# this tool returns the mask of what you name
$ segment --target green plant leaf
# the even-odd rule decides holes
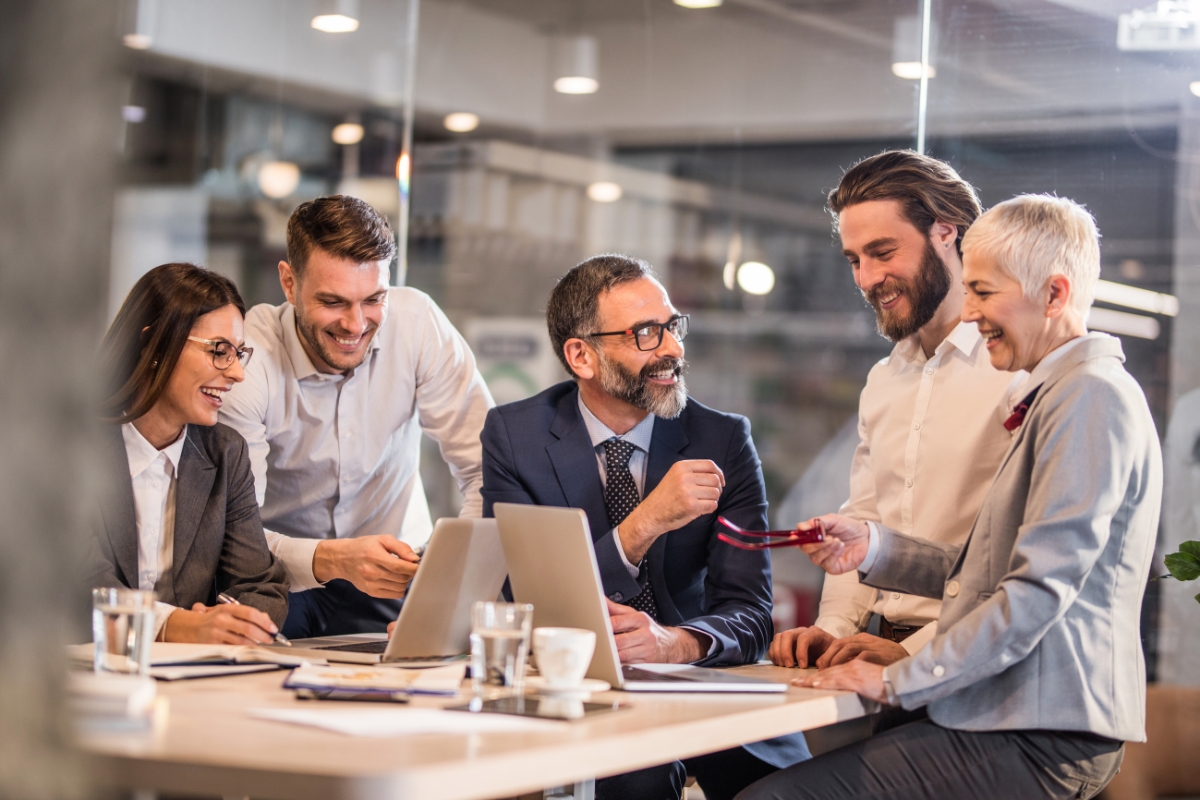
[[[1186,541],[1181,544],[1179,550],[1180,552],[1190,554],[1200,560],[1200,541]]]
[[[1172,576],[1181,581],[1189,581],[1200,578],[1200,558],[1184,551],[1167,555],[1164,560],[1165,565]]]

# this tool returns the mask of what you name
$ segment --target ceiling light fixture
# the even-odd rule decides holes
[[[363,139],[364,133],[364,129],[361,124],[352,122],[346,122],[335,126],[332,131],[331,137],[334,142],[341,145],[351,145],[358,144]]]
[[[700,9],[717,7],[723,4],[723,0],[674,0],[675,4],[684,8],[693,9]]]
[[[156,23],[158,0],[137,0],[125,5],[123,16],[127,14],[123,27],[129,33],[123,34],[122,41],[125,46],[137,50],[146,50],[151,47]]]
[[[1200,96],[1200,81],[1194,81],[1189,84],[1189,89],[1192,94],[1196,96]]]
[[[591,183],[587,188],[587,193],[589,198],[595,202],[606,203],[614,202],[620,199],[623,194],[623,188],[618,184],[613,182],[603,181]]]
[[[554,42],[553,62],[555,79],[553,84],[555,91],[565,94],[591,94],[599,89],[598,72],[598,47],[596,39],[590,36],[558,37]]]
[[[468,112],[455,112],[446,115],[443,121],[444,126],[447,130],[458,133],[465,133],[470,132],[479,127],[480,119],[476,114]]]
[[[1178,315],[1180,308],[1179,299],[1173,295],[1151,291],[1112,281],[1099,280],[1096,289],[1095,300],[1157,314],[1173,317]]]
[[[775,275],[773,269],[766,264],[759,262],[745,262],[737,269],[737,283],[743,290],[749,294],[761,296],[769,293],[773,290],[775,283]]]
[[[318,5],[318,13],[312,18],[311,27],[317,30],[327,33],[346,33],[355,31],[359,28],[358,9],[358,0],[326,0]]]
[[[288,197],[295,191],[299,184],[301,175],[299,167],[295,163],[283,161],[268,161],[260,167],[257,176],[258,185],[263,194],[274,199],[280,199]]]
[[[933,65],[937,41],[937,27],[931,25],[930,34],[930,44],[928,52],[928,62],[923,69],[922,54],[922,21],[920,16],[909,16],[897,17],[894,22],[893,34],[892,73],[897,77],[908,80],[918,80],[924,77],[932,79],[938,73]]]
[[[1091,329],[1152,340],[1157,339],[1161,332],[1161,327],[1159,321],[1152,317],[1109,309],[1092,307],[1087,320],[1087,327]]]

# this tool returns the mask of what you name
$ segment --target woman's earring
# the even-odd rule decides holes
[[[156,368],[158,365],[158,361],[156,360],[152,362],[152,368]]]

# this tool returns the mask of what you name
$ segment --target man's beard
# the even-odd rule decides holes
[[[877,328],[881,335],[895,343],[914,334],[932,319],[949,291],[951,282],[950,273],[932,243],[927,241],[918,274],[911,282],[891,279],[863,293],[864,297],[876,312]],[[909,312],[905,317],[895,311],[880,308],[879,297],[891,295],[898,290],[908,301]]]
[[[599,377],[601,388],[609,395],[661,418],[673,419],[679,416],[687,403],[686,385],[682,374],[687,365],[685,360],[672,357],[661,358],[647,364],[636,374],[620,363],[605,356],[603,350],[599,350]],[[676,382],[666,386],[653,383],[648,379],[649,375],[662,372],[669,368],[674,371]]]
[[[355,369],[361,365],[370,351],[369,347],[363,346],[359,354],[349,355],[337,351],[328,343],[322,331],[308,321],[303,315],[299,305],[294,306],[297,331],[313,352],[330,367],[343,372]],[[378,327],[366,330],[362,337],[365,345],[374,334]]]

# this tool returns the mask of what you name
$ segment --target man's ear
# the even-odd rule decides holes
[[[1046,301],[1045,313],[1047,318],[1057,318],[1069,307],[1073,288],[1068,277],[1061,274],[1051,275],[1047,282],[1045,291]]]
[[[958,230],[957,226],[947,223],[939,221],[935,221],[931,227],[929,232],[934,244],[937,249],[947,249],[952,248],[957,238]]]
[[[278,265],[280,283],[288,302],[293,305],[297,305],[295,297],[296,293],[297,279],[295,273],[287,262],[281,260]]]
[[[590,345],[581,339],[573,338],[563,344],[564,357],[571,371],[580,379],[589,380],[597,375],[597,360],[595,352]]]

